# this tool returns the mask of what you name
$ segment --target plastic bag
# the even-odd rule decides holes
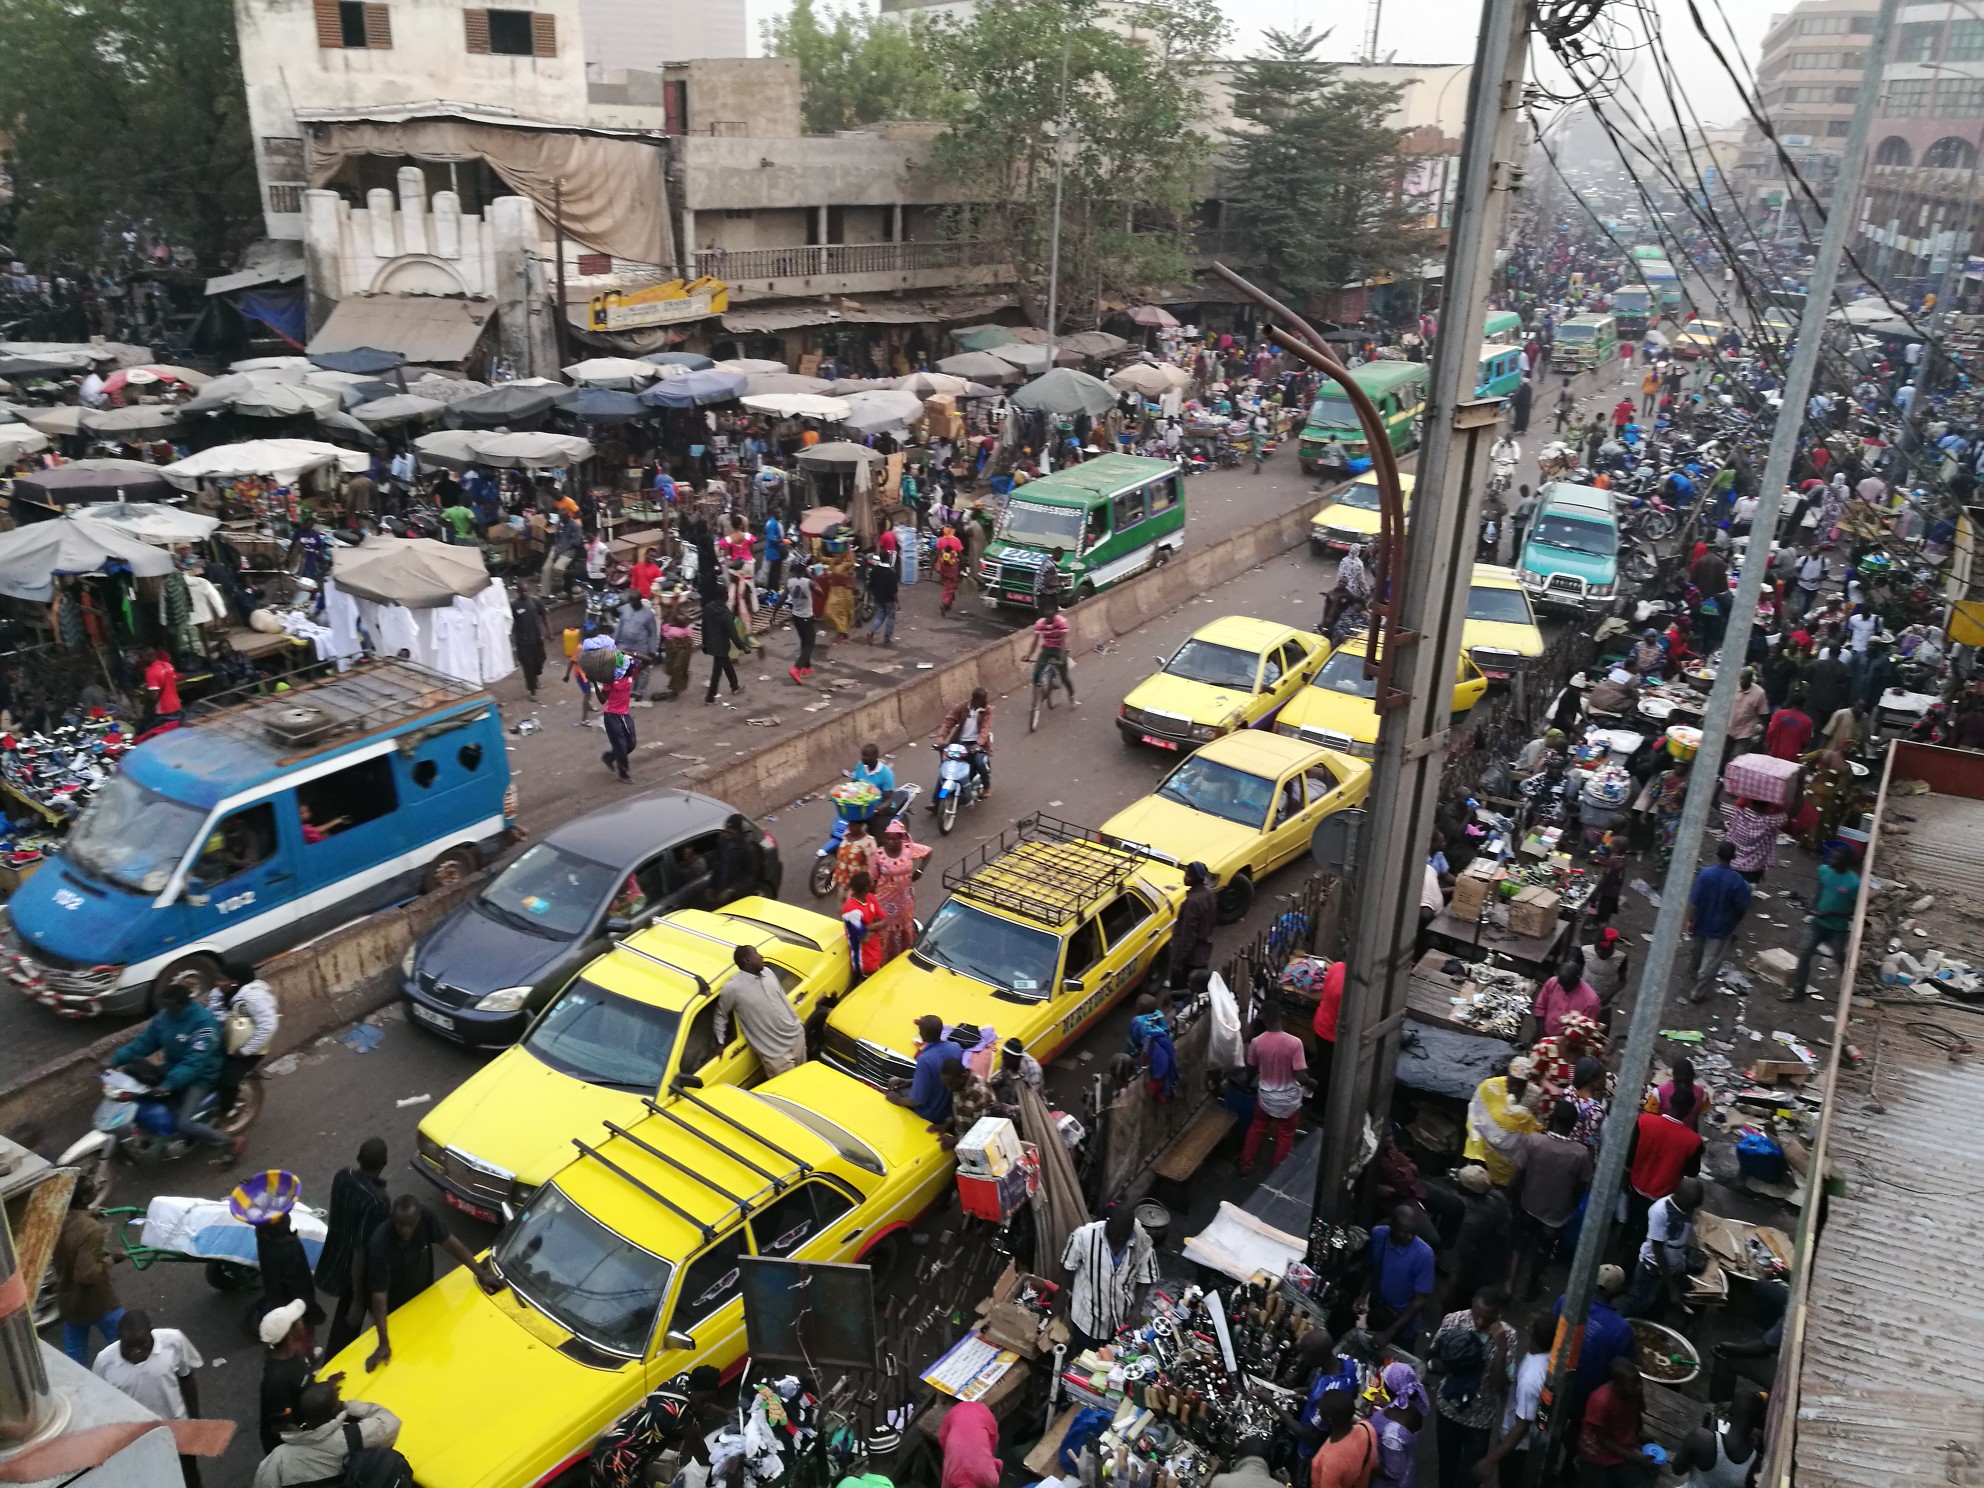
[[[1209,979],[1210,1015],[1208,1053],[1209,1067],[1216,1069],[1235,1069],[1245,1066],[1244,1038],[1237,1000],[1219,973],[1213,972]]]

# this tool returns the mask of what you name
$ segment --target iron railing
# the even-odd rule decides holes
[[[1002,262],[1002,251],[997,245],[977,240],[929,241],[815,245],[738,250],[710,249],[696,253],[696,273],[735,283],[774,279],[801,279],[984,266]]]

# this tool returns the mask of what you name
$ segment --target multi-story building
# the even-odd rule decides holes
[[[1757,91],[1780,145],[1822,200],[1829,196],[1857,97],[1876,8],[1872,0],[1805,0],[1772,20],[1755,70]],[[1779,209],[1787,199],[1787,181],[1776,151],[1753,120],[1747,124],[1737,165],[1742,199],[1758,219]]]

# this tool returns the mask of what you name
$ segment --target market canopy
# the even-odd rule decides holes
[[[641,402],[652,406],[689,408],[733,400],[745,391],[747,374],[713,368],[694,370],[652,385],[639,395]]]
[[[817,394],[800,393],[747,396],[740,399],[744,406],[753,410],[782,417],[809,418],[837,421],[847,412],[843,401]]]
[[[449,405],[490,390],[491,385],[470,379],[446,377],[430,374],[410,384],[407,391],[421,397],[433,399],[445,405]]]
[[[1023,386],[1012,395],[1012,401],[1020,407],[1066,416],[1081,414],[1100,417],[1115,405],[1118,395],[1104,382],[1088,374],[1064,367],[1057,367]]]
[[[313,366],[321,369],[367,376],[376,376],[398,370],[408,360],[401,352],[370,346],[357,346],[348,349],[312,352],[307,359]]]
[[[371,535],[355,547],[338,543],[332,550],[332,578],[342,592],[358,598],[419,609],[449,607],[457,597],[467,598],[483,592],[491,583],[477,546],[446,544],[429,539],[408,539]]]
[[[712,369],[717,364],[710,358],[701,354],[676,351],[649,353],[640,359],[658,366],[677,366],[692,371],[700,371]]]
[[[644,386],[660,375],[659,365],[639,359],[609,356],[587,359],[562,368],[563,373],[575,384],[624,389]]]
[[[989,355],[996,359],[1007,362],[1025,372],[1038,373],[1046,371],[1052,365],[1073,365],[1085,360],[1081,354],[1058,346],[1051,353],[1046,345],[1016,343],[994,348]]]
[[[935,363],[937,370],[956,376],[988,382],[1009,382],[1018,380],[1021,374],[1012,363],[985,351],[970,351],[958,355],[941,359]]]
[[[1135,324],[1146,327],[1163,328],[1177,328],[1180,323],[1170,313],[1159,306],[1146,304],[1133,307],[1126,312],[1128,319]]]
[[[532,432],[495,432],[464,430],[446,430],[420,436],[412,444],[421,464],[434,468],[459,469],[477,465],[501,468],[533,469],[566,466],[589,458],[594,450],[589,441],[575,436]]]
[[[717,361],[712,365],[719,370],[742,373],[747,375],[761,373],[783,373],[789,370],[783,362],[753,358],[736,358]]]
[[[446,417],[450,427],[458,429],[494,429],[540,417],[555,406],[561,389],[556,385],[513,383],[498,384],[486,391],[450,403]]]
[[[575,387],[559,397],[557,405],[560,411],[574,418],[601,423],[621,423],[649,414],[649,407],[633,394],[597,386]]]
[[[920,370],[897,379],[891,384],[895,389],[914,394],[921,398],[939,395],[966,396],[972,384],[967,378],[947,373]]]
[[[746,392],[754,396],[788,394],[824,394],[831,386],[830,380],[782,371],[777,373],[747,373]]]
[[[65,377],[81,370],[79,366],[70,362],[54,360],[45,356],[0,356],[0,376],[11,380],[22,381],[40,378]]]
[[[340,410],[343,396],[335,390],[299,383],[271,383],[247,389],[233,395],[226,400],[226,406],[241,415],[273,418],[316,415]]]
[[[845,441],[835,441],[804,448],[797,453],[797,462],[803,467],[838,469],[883,460],[881,453],[873,448]]]
[[[0,467],[9,467],[26,455],[37,453],[48,448],[49,438],[31,425],[16,424],[0,426]]]
[[[1110,333],[1092,330],[1075,333],[1059,339],[1058,345],[1088,358],[1099,359],[1118,354],[1128,348],[1129,343],[1125,338]]]
[[[61,405],[53,407],[25,407],[12,409],[21,422],[48,436],[55,437],[72,436],[80,432],[82,415],[89,411],[78,405]]]
[[[1181,368],[1171,365],[1139,362],[1118,369],[1107,378],[1108,385],[1121,390],[1133,391],[1148,397],[1158,397],[1171,390],[1184,388],[1190,381],[1190,375]]]
[[[966,352],[984,352],[994,347],[1013,343],[1017,339],[1011,328],[995,325],[981,325],[953,330],[950,334],[952,340]]]
[[[183,489],[193,490],[201,479],[231,479],[265,477],[291,485],[307,472],[335,465],[346,473],[363,473],[370,469],[371,457],[363,452],[347,450],[324,442],[289,438],[268,438],[213,447],[161,468],[166,478]]]
[[[57,520],[34,522],[0,535],[0,595],[33,601],[52,600],[57,577],[127,571],[138,577],[160,577],[176,571],[174,556],[109,525],[84,516],[66,516]]]
[[[176,384],[196,391],[214,379],[209,376],[177,365],[152,363],[134,367],[114,370],[104,379],[103,391],[106,396],[115,397],[135,388],[140,389],[165,384]]]
[[[353,415],[364,424],[375,426],[389,426],[433,417],[443,412],[446,406],[442,401],[424,395],[407,393],[391,395],[366,402],[353,410]]]
[[[186,510],[180,507],[152,502],[129,503],[117,501],[90,508],[89,519],[106,524],[142,541],[163,545],[196,543],[205,540],[221,525],[218,518]]]
[[[170,405],[141,404],[117,409],[83,409],[78,423],[82,432],[94,435],[136,439],[165,434],[177,428],[182,410]]]
[[[858,392],[840,400],[847,409],[841,421],[844,427],[857,434],[873,434],[888,429],[906,426],[924,417],[923,399],[911,392],[886,390]]]
[[[45,505],[60,506],[80,503],[165,501],[179,494],[156,465],[121,459],[78,460],[55,468],[30,472],[15,478],[14,494]]]

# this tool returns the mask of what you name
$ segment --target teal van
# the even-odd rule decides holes
[[[1648,327],[1657,316],[1655,297],[1649,289],[1641,285],[1621,285],[1607,296],[1607,310],[1614,317],[1619,337],[1636,341],[1644,336]]]
[[[1350,377],[1376,406],[1394,453],[1403,454],[1417,448],[1428,385],[1426,364],[1379,359],[1351,369]],[[1349,472],[1361,474],[1371,468],[1370,453],[1363,426],[1349,397],[1333,383],[1326,383],[1312,405],[1298,444],[1299,464],[1306,475],[1325,473],[1319,457],[1332,439],[1342,443],[1347,454]]]
[[[1535,604],[1547,609],[1576,612],[1600,612],[1610,608],[1618,592],[1619,528],[1611,492],[1568,482],[1555,482],[1545,487],[1518,559],[1517,579]]]
[[[17,889],[0,920],[0,971],[29,997],[66,1016],[140,1015],[154,1008],[157,990],[189,974],[210,988],[226,962],[256,963],[421,892],[459,882],[510,840],[516,807],[498,707],[486,692],[399,659],[368,661],[273,694],[224,695],[181,727],[135,746],[74,824],[63,848]]]
[[[1512,345],[1520,341],[1522,328],[1521,318],[1517,312],[1505,310],[1492,310],[1487,313],[1484,324],[1484,340],[1492,343]]]
[[[1054,548],[1061,548],[1062,592],[1076,603],[1162,562],[1182,547],[1185,512],[1183,476],[1177,464],[1167,461],[1109,453],[1014,488],[980,565],[981,594],[988,606],[1033,606],[1037,573]]]
[[[1646,283],[1653,291],[1662,308],[1670,313],[1679,311],[1682,301],[1681,285],[1678,276],[1670,263],[1663,259],[1643,261],[1640,266],[1641,273]]]
[[[1482,346],[1479,356],[1476,393],[1477,398],[1499,399],[1512,396],[1522,380],[1522,348],[1490,343]]]

